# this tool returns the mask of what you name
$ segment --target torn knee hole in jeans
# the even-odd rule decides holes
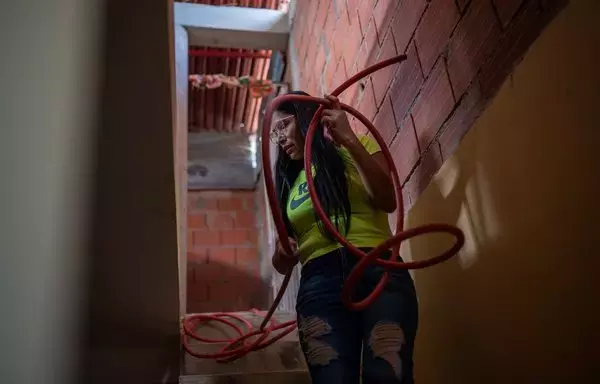
[[[399,353],[405,341],[403,329],[395,323],[381,322],[375,325],[371,332],[369,344],[374,356],[382,359],[389,363],[393,370],[396,377],[400,379],[402,376],[402,362]]]
[[[300,317],[299,330],[303,336],[303,342],[305,345],[306,358],[309,365],[326,365],[331,361],[338,358],[338,353],[333,347],[319,339],[320,337],[330,333],[332,329],[328,323],[321,319],[315,316],[306,318]]]

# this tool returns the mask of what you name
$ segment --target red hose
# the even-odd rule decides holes
[[[382,291],[389,279],[389,271],[395,269],[419,269],[429,267],[447,260],[456,254],[464,244],[464,234],[459,228],[446,224],[430,224],[404,230],[404,210],[400,182],[394,162],[385,142],[371,122],[356,110],[345,104],[341,104],[342,109],[359,119],[369,130],[380,146],[389,166],[395,191],[395,197],[398,204],[395,235],[372,250],[366,253],[350,243],[338,232],[323,209],[315,189],[312,173],[306,172],[309,193],[315,210],[326,228],[334,237],[341,244],[360,260],[346,279],[342,292],[343,303],[351,310],[362,310],[369,306]],[[264,348],[292,332],[296,326],[295,320],[277,324],[272,319],[272,315],[278,305],[289,282],[291,275],[291,270],[286,275],[278,294],[259,328],[255,330],[249,322],[236,315],[222,313],[211,315],[190,315],[183,320],[183,345],[187,352],[199,358],[214,358],[220,361],[230,361],[244,356],[249,352]],[[283,95],[276,98],[268,105],[264,116],[262,134],[262,162],[267,196],[281,245],[288,253],[292,252],[282,214],[278,205],[270,159],[269,134],[273,113],[281,103],[288,101],[306,101],[321,104],[310,124],[307,134],[304,152],[304,169],[311,169],[312,147],[312,140],[323,109],[331,103],[326,99],[300,95]],[[420,235],[444,232],[455,237],[455,242],[447,251],[430,259],[408,262],[398,262],[400,245],[403,241]],[[368,297],[358,302],[351,301],[354,288],[369,264],[375,264],[385,267],[385,272],[377,286]],[[231,327],[241,336],[234,340],[206,340],[194,334],[193,327],[209,321],[218,321]],[[357,81],[382,68],[404,61],[407,55],[401,55],[378,63],[358,73],[346,81],[332,92],[332,96],[337,96]],[[199,354],[191,350],[187,341],[186,335],[200,341],[211,343],[228,342],[220,352],[212,354]],[[248,329],[244,332],[225,317],[233,318],[245,324]],[[390,260],[379,259],[379,255],[392,248],[392,256]],[[245,342],[249,337],[261,335],[252,342]],[[269,338],[272,333],[280,330],[278,334]]]

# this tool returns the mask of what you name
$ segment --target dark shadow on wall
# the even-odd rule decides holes
[[[258,264],[250,266],[238,265],[230,265],[218,262],[202,263],[195,261],[188,261],[188,279],[187,294],[188,300],[187,313],[228,312],[247,311],[251,309],[267,310],[270,303],[271,288],[260,276],[258,272]]]

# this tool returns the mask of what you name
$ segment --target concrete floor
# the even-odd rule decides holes
[[[181,383],[197,384],[214,383],[278,383],[282,382],[299,383],[310,383],[306,364],[299,344],[297,331],[295,331],[265,349],[253,352],[242,358],[230,363],[219,363],[211,359],[201,359],[185,354],[184,358],[182,375],[180,379]],[[233,338],[236,334],[229,328],[216,323],[197,329],[197,334],[204,337],[217,339],[228,338]],[[189,345],[198,353],[206,353],[217,352],[224,347],[226,343],[207,344],[192,340]],[[238,314],[249,320],[254,326],[258,327],[262,319],[248,312],[238,312]],[[275,317],[276,321],[283,322],[296,319],[294,313],[277,313]]]

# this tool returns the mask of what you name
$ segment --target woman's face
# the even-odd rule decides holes
[[[298,127],[295,116],[278,111],[276,111],[273,116],[273,122],[270,135],[271,141],[281,147],[288,155],[293,160],[299,160],[303,158],[304,154],[304,139],[300,130]]]

